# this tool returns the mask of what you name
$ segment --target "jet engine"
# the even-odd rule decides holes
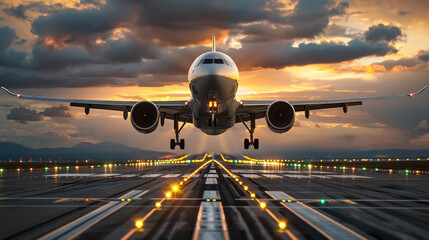
[[[132,107],[131,112],[131,122],[134,128],[138,131],[145,134],[153,132],[157,127],[159,122],[160,114],[158,107],[153,103],[148,101],[142,101],[137,103]]]
[[[289,102],[283,101],[275,101],[268,106],[266,113],[266,121],[269,128],[274,132],[278,133],[282,133],[286,132],[291,129],[295,121],[295,110],[293,106]]]

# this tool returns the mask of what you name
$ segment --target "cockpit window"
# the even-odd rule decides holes
[[[223,60],[227,66],[231,66],[228,60],[225,59]]]
[[[223,64],[224,63],[222,59],[214,59],[214,63],[217,64]]]
[[[213,59],[204,59],[204,64],[212,64],[213,63]]]
[[[203,64],[204,60],[203,58],[197,65],[196,67],[197,67],[202,64]]]

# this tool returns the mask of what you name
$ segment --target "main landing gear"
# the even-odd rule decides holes
[[[184,149],[185,147],[185,140],[183,139],[179,139],[179,134],[180,132],[186,124],[188,120],[188,118],[184,121],[180,128],[177,126],[179,126],[179,122],[178,115],[174,115],[174,123],[175,139],[170,139],[170,147],[173,151],[177,145],[181,148],[179,149]]]
[[[254,139],[253,136],[256,126],[254,113],[253,115],[252,113],[250,123],[250,129],[248,126],[241,116],[240,115],[240,119],[241,121],[249,132],[250,136],[250,139],[246,138],[245,140],[244,138],[244,147],[245,149],[249,149],[249,145],[253,145],[254,149],[259,149],[259,139]]]

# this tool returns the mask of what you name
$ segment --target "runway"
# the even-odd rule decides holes
[[[224,239],[426,239],[429,234],[429,175],[409,174],[402,171],[377,171],[369,169],[342,169],[330,167],[292,165],[279,162],[265,165],[250,164],[246,161],[233,161],[241,157],[215,154],[185,156],[174,160],[157,160],[123,164],[103,164],[90,166],[53,168],[37,171],[0,172],[0,239]]]

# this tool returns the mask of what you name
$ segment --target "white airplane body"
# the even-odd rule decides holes
[[[248,149],[251,144],[255,149],[259,149],[259,140],[252,138],[256,127],[255,119],[266,118],[267,126],[275,133],[285,133],[293,127],[296,111],[304,111],[308,119],[311,110],[330,108],[342,108],[345,114],[350,106],[362,105],[363,101],[409,98],[422,92],[427,86],[414,93],[387,96],[347,99],[298,101],[269,100],[265,101],[240,101],[236,96],[238,87],[239,73],[237,66],[228,55],[216,51],[214,36],[213,39],[213,48],[211,52],[204,53],[195,59],[189,70],[188,77],[189,85],[192,97],[186,101],[110,101],[56,98],[27,96],[10,92],[6,88],[0,87],[10,94],[22,99],[61,102],[67,102],[72,106],[85,108],[85,113],[89,114],[90,108],[122,111],[125,121],[130,113],[131,123],[136,130],[142,133],[152,133],[160,123],[163,127],[165,119],[173,120],[176,138],[169,141],[172,150],[178,145],[184,150],[185,144],[184,139],[179,139],[179,134],[186,123],[191,123],[208,135],[217,135],[223,133],[237,123],[242,122],[250,133],[250,138],[244,140],[244,148]],[[183,123],[179,128],[179,122]]]

